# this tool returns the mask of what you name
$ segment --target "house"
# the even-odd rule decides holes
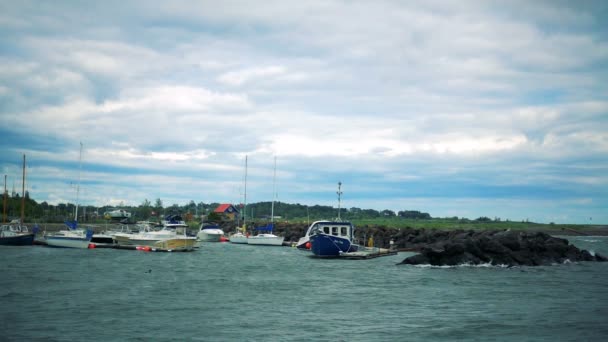
[[[238,217],[239,213],[238,209],[234,206],[230,204],[221,204],[221,205],[217,207],[214,211],[214,213],[217,213],[221,215],[225,221],[236,221]]]

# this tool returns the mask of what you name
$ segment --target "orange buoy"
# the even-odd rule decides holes
[[[305,247],[307,248],[305,249],[310,249],[311,247],[311,243],[310,242],[306,242]]]
[[[89,249],[93,249],[97,247],[96,246],[94,243],[89,243],[88,246]]]

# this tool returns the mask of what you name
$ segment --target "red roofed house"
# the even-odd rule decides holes
[[[214,211],[214,212],[219,214],[227,221],[236,221],[236,220],[238,216],[239,212],[237,208],[230,204],[221,204],[221,205],[217,207]]]

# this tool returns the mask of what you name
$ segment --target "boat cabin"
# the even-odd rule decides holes
[[[306,234],[308,236],[320,233],[328,235],[338,236],[352,240],[353,236],[354,226],[349,222],[323,221],[317,221],[312,224],[309,228]]]

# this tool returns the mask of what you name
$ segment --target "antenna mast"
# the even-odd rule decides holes
[[[3,196],[4,200],[3,210],[3,223],[6,223],[6,214],[7,196],[7,190],[6,186],[7,176],[5,173],[4,182],[4,191]]]
[[[24,153],[23,158],[23,167],[22,186],[22,199],[21,218],[21,225],[25,224],[24,223],[25,213],[25,175],[26,157]]]
[[[337,193],[338,197],[338,220],[340,220],[341,202],[341,196],[343,192],[341,191],[341,187],[342,183],[340,182],[338,182],[338,189]]]
[[[275,189],[276,177],[276,155],[274,158],[274,164],[273,183],[272,204],[271,207],[271,223],[273,223],[274,215],[274,203],[276,195]]]

